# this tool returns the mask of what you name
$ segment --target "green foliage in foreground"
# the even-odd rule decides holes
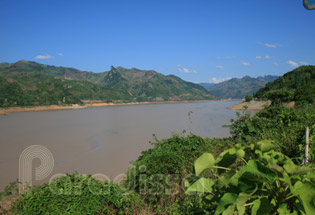
[[[110,215],[115,214],[140,214],[144,208],[144,204],[138,194],[127,190],[113,183],[106,182],[100,182],[90,176],[76,174],[72,174],[56,179],[51,183],[34,187],[28,192],[22,195],[22,197],[17,200],[13,206],[13,213],[16,214],[79,214],[106,214]]]
[[[278,214],[282,215],[289,214],[315,214],[315,175],[314,168],[303,166],[298,166],[288,157],[277,151],[277,146],[269,141],[264,141],[245,147],[236,146],[223,152],[216,158],[210,153],[205,153],[196,160],[194,164],[196,177],[193,181],[186,180],[187,189],[185,194],[206,193],[203,198],[210,200],[209,207],[209,212],[214,215],[227,214],[236,214],[240,215],[247,214],[257,215],[268,214]],[[205,171],[211,171],[211,177],[203,177]]]
[[[133,162],[133,167],[129,169],[127,176],[126,185],[131,189],[140,194],[148,205],[150,209],[158,214],[190,214],[197,211],[204,212],[203,203],[198,196],[191,197],[184,194],[183,184],[184,178],[193,173],[192,164],[196,158],[206,151],[211,151],[216,153],[220,153],[226,147],[233,145],[233,143],[230,138],[222,139],[212,139],[208,138],[204,139],[198,136],[191,134],[186,136],[182,135],[175,135],[168,139],[157,140],[153,143],[154,148],[144,151],[137,161]]]
[[[293,159],[296,163],[300,163],[304,155],[305,133],[305,127],[310,126],[310,160],[313,164],[315,161],[315,105],[305,105],[294,108],[288,108],[279,105],[279,106],[268,107],[252,116],[248,113],[242,114],[238,113],[237,119],[231,120],[232,124],[230,127],[230,131],[236,142],[241,142],[245,145],[257,142],[261,140],[268,139],[274,140],[279,147],[282,153]]]

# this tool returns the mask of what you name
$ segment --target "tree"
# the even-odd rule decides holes
[[[253,96],[248,95],[246,96],[245,97],[245,101],[248,102],[252,101],[253,100]]]
[[[286,89],[278,89],[276,90],[272,90],[266,93],[264,97],[271,101],[271,105],[282,104],[280,103],[292,101],[293,97],[293,92]]]

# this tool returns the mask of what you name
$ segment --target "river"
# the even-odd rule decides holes
[[[230,119],[235,117],[235,111],[226,108],[240,102],[238,101],[212,101],[203,102],[168,104],[156,104],[100,107],[92,107],[84,109],[14,113],[0,117],[0,192],[10,182],[19,178],[19,158],[23,150],[32,145],[38,145],[46,147],[52,153],[54,160],[54,167],[52,172],[44,179],[37,181],[33,178],[33,184],[38,184],[49,181],[52,175],[59,173],[72,173],[76,171],[80,173],[94,174],[96,173],[103,174],[111,178],[126,172],[130,162],[136,160],[142,151],[152,146],[148,142],[153,140],[152,135],[156,135],[158,139],[170,137],[174,133],[181,132],[185,130],[204,137],[229,137],[229,130],[221,126],[228,124]],[[34,159],[31,170],[40,165],[39,159]]]

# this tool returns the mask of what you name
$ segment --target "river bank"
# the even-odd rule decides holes
[[[259,111],[263,109],[267,106],[267,107],[271,105],[271,101],[251,101],[249,102],[242,102],[238,104],[234,105],[230,107],[228,107],[228,109],[235,110],[245,110],[245,106],[247,111]],[[291,108],[295,106],[295,102],[293,101],[291,102],[282,104],[286,107]]]
[[[230,107],[228,107],[228,109],[235,110],[245,110],[245,107],[247,107],[246,110],[251,111],[258,111],[264,109],[265,106],[270,106],[271,102],[269,101],[251,101],[249,102],[242,102],[238,104],[234,105]]]
[[[154,104],[162,104],[183,103],[191,103],[200,102],[221,101],[228,101],[226,100],[192,100],[190,101],[171,101],[151,102],[132,102],[122,103],[124,102],[116,103],[113,102],[109,103],[101,102],[91,103],[87,102],[82,105],[75,104],[69,105],[56,105],[40,106],[20,107],[16,107],[0,108],[0,114],[5,115],[12,113],[19,112],[23,112],[44,111],[53,111],[62,110],[77,109],[81,109],[91,107],[115,106],[135,105]]]

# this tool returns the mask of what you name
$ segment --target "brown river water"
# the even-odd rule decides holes
[[[229,130],[221,126],[228,124],[230,119],[235,117],[235,111],[226,108],[240,102],[238,101],[212,101],[207,102],[182,103],[174,104],[156,104],[102,107],[94,107],[83,109],[56,111],[47,111],[15,113],[0,116],[0,192],[9,183],[19,178],[19,158],[24,149],[32,145],[40,145],[46,147],[52,153],[54,160],[54,168],[48,176],[41,180],[36,180],[33,176],[32,184],[39,184],[48,181],[54,175],[60,173],[72,173],[76,171],[83,174],[100,174],[105,175],[112,179],[118,175],[126,172],[131,161],[135,161],[142,151],[152,147],[148,142],[153,140],[152,135],[156,135],[158,139],[170,137],[174,133],[178,133],[184,130],[205,137],[229,137]],[[40,165],[39,159],[33,159],[31,170],[35,170],[36,166]],[[191,111],[190,117],[187,115]]]

